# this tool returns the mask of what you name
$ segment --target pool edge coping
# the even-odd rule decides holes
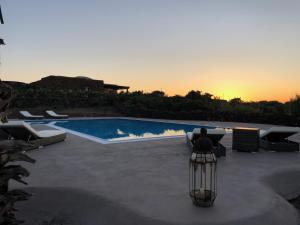
[[[65,119],[61,119],[63,120],[47,120],[52,122],[45,124],[46,126],[60,130],[62,130],[66,132],[101,144],[109,144],[128,143],[146,141],[151,141],[168,139],[179,138],[183,138],[187,135],[176,135],[168,136],[154,137],[142,138],[144,137],[139,138],[135,138],[126,140],[122,140],[108,141],[104,139],[96,137],[92,135],[85,134],[77,131],[72,130],[58,126],[55,125],[56,122],[61,121],[65,121]],[[178,123],[165,120],[155,119],[132,118],[129,117],[98,117],[94,118],[71,118],[67,120],[80,120],[111,119],[124,119],[131,120],[148,121],[152,122],[171,123],[177,124],[192,125],[196,125],[198,124],[188,123],[184,123],[179,121]],[[219,128],[219,126],[216,126],[205,124],[201,126],[206,126],[210,127]]]

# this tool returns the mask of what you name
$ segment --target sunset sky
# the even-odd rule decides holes
[[[6,24],[0,26],[0,35],[8,44],[1,49],[0,79],[32,82],[50,74],[72,76],[87,76],[107,82],[130,86],[132,90],[142,90],[146,91],[163,90],[169,95],[179,94],[183,95],[193,89],[211,93],[225,99],[240,97],[244,100],[273,100],[286,101],[300,92],[300,0],[274,0],[205,0],[102,0],[28,0],[24,1],[12,0],[2,0],[1,4]]]

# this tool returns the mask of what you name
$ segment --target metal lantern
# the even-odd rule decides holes
[[[216,157],[214,153],[210,152],[205,153],[193,152],[190,159],[189,166],[189,193],[194,205],[198,206],[207,207],[212,206],[217,194],[217,185],[216,181],[217,177],[216,176],[217,162]]]

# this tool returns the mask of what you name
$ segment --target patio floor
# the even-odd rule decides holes
[[[26,224],[39,225],[54,218],[53,224],[79,225],[128,224],[196,224],[211,225],[215,224],[224,225],[264,225],[268,224],[277,225],[298,225],[298,211],[283,198],[293,198],[300,194],[300,153],[296,152],[288,153],[278,153],[262,151],[255,153],[239,153],[231,150],[231,134],[226,134],[222,141],[227,148],[227,156],[218,160],[218,195],[213,208],[198,208],[193,205],[188,195],[188,162],[190,151],[183,138],[169,139],[104,145],[69,134],[65,142],[59,143],[37,150],[30,152],[31,156],[37,160],[37,164],[24,166],[32,172],[27,180],[29,184],[27,188],[34,195],[28,202],[18,203],[17,208],[20,209],[19,218],[25,218]],[[232,123],[220,123],[210,123],[227,127],[239,126],[268,128],[268,125]],[[300,135],[291,138],[300,142]],[[45,125],[38,125],[38,129],[45,129]],[[14,186],[23,187],[15,184]]]

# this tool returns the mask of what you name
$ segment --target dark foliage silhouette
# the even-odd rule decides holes
[[[286,103],[282,103],[275,101],[243,102],[239,97],[228,101],[218,98],[210,94],[192,90],[185,96],[168,96],[162,91],[154,91],[151,93],[145,93],[141,91],[137,91],[128,93],[122,92],[118,94],[114,93],[104,93],[89,91],[74,91],[50,90],[46,88],[35,89],[20,87],[17,91],[11,107],[16,111],[20,109],[34,109],[38,107],[41,110],[51,108],[65,111],[72,115],[72,109],[81,108],[94,108],[95,110],[107,107],[112,108],[121,115],[127,116],[171,119],[194,120],[206,120],[229,121],[278,124],[287,125],[300,125],[300,96],[297,96]]]

